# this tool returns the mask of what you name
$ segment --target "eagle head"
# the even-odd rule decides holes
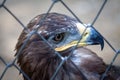
[[[48,42],[49,44],[50,42],[50,46],[54,48],[57,51],[66,51],[68,49],[73,47],[77,45],[77,47],[80,47],[90,45],[94,45],[99,44],[101,45],[101,49],[103,49],[104,45],[104,42],[102,36],[95,30],[90,26],[88,25],[89,26],[80,23],[75,19],[65,15],[56,13],[51,13],[53,14],[48,14],[48,15],[44,22],[43,20],[42,26],[38,26],[40,25],[36,23],[42,19],[39,19],[45,16],[45,14],[41,15],[38,16],[31,21],[30,24],[32,24],[32,29],[30,30],[36,29],[34,28],[40,27],[38,31],[37,32],[43,36]],[[37,27],[34,25],[37,24]],[[31,25],[27,25],[30,26],[31,28]],[[34,23],[36,24],[33,24]]]

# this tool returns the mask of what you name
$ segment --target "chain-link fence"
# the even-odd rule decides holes
[[[3,0],[1,4],[0,5],[0,9],[2,8],[6,10],[8,13],[9,14],[21,25],[21,28],[22,26],[24,30],[25,29],[28,33],[29,34],[27,38],[22,46],[19,50],[16,56],[13,60],[14,61],[12,61],[8,63],[0,56],[1,63],[2,62],[5,66],[5,68],[0,76],[0,80],[2,80],[8,69],[10,69],[12,67],[16,68],[16,69],[22,73],[28,80],[30,80],[30,78],[24,73],[25,72],[21,70],[16,63],[17,59],[21,52],[24,48],[29,40],[33,34],[35,34],[39,35],[40,39],[41,38],[53,49],[45,38],[36,31],[40,28],[38,28],[31,33],[32,32],[29,32],[28,28],[25,26],[24,25],[15,15],[7,6],[6,8],[6,4],[7,0]],[[97,16],[93,17],[93,21],[91,21],[89,25],[87,25],[88,27],[92,27],[94,29],[103,37],[105,41],[114,52],[115,54],[112,60],[111,61],[110,65],[108,66],[106,70],[101,79],[102,80],[106,77],[105,76],[110,69],[117,57],[118,55],[119,57],[120,50],[116,50],[106,38],[102,35],[101,34],[98,30],[95,29],[95,27],[93,27],[95,23],[99,17],[99,16],[107,2],[107,0],[103,0],[103,2],[101,6],[100,7],[100,8],[96,14],[96,15]],[[39,25],[41,27],[42,24],[46,18],[48,14],[49,13],[50,13],[53,8],[55,5],[55,4],[59,3],[63,5],[66,10],[68,10],[78,21],[79,22],[83,24],[82,20],[79,20],[81,19],[76,16],[76,15],[69,7],[64,1],[65,0],[53,0],[50,2],[52,2],[49,8],[46,13],[45,17],[39,22],[40,23],[36,25]],[[59,71],[61,67],[67,59],[69,59],[72,54],[72,52],[69,56],[65,57],[62,56],[59,54],[60,53],[54,50],[55,54],[61,59],[61,62],[54,73],[50,80],[54,80],[54,79]],[[87,80],[84,75],[83,75],[84,79]],[[84,33],[87,28],[86,26],[86,28],[83,33],[84,35]],[[81,73],[82,75],[81,70],[78,69],[80,71],[80,75]],[[74,63],[73,65],[76,67]],[[80,38],[79,42],[81,40]],[[76,45],[77,47],[77,44]]]

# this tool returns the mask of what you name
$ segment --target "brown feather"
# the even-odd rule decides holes
[[[54,54],[54,51],[41,39],[40,39],[38,35],[34,34],[30,39],[24,49],[23,49],[18,57],[18,63],[22,70],[29,76],[31,80],[50,80],[50,79],[54,73],[61,61],[59,57]],[[101,75],[105,72],[107,66],[106,65],[101,58],[96,55],[98,54],[96,54],[90,50],[85,48],[78,48],[73,51],[73,55],[63,64],[55,79],[53,80],[83,80],[82,75],[80,75],[78,70],[76,68],[71,62],[71,61],[78,67],[88,80],[100,80]],[[59,31],[62,28],[66,27],[66,29],[69,28],[65,26],[70,26],[74,28],[74,25],[70,22],[72,21],[76,21],[76,20],[65,15],[56,13],[49,13],[47,18],[45,20],[42,25],[42,27],[40,27],[38,31],[44,31],[40,34],[47,39],[48,36],[56,30],[56,27]],[[16,55],[18,55],[17,53],[20,49],[24,42],[27,38],[28,33],[24,32],[26,31],[24,29],[18,40],[18,42],[16,46]],[[41,14],[43,15],[39,15],[32,20],[30,22],[27,27],[31,31],[36,28],[34,25],[38,24],[41,19],[41,18],[45,16],[45,14]],[[61,52],[60,51],[61,55],[66,56],[70,54],[70,52],[69,50],[65,52]],[[111,77],[107,77],[107,79],[105,80],[116,80]],[[27,80],[24,76],[24,80]],[[108,76],[110,76],[109,74]]]

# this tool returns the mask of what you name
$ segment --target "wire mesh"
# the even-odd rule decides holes
[[[41,27],[41,26],[44,21],[48,15],[49,12],[51,11],[55,4],[59,2],[60,3],[75,17],[78,21],[79,22],[83,24],[83,23],[76,15],[69,7],[64,1],[65,0],[52,0],[52,3],[46,13],[46,14],[36,26],[40,26],[39,27],[31,32],[29,32],[28,28],[25,26],[24,25],[15,15],[7,6],[6,8],[5,2],[6,4],[7,0],[2,0],[4,1],[0,4],[0,8],[4,8],[17,22],[21,25],[21,28],[22,26],[24,30],[25,29],[29,35],[28,35],[26,40],[24,42],[22,46],[19,50],[16,56],[13,60],[12,62],[8,63],[0,56],[0,59],[5,66],[5,68],[2,73],[2,75],[0,75],[0,80],[2,80],[8,69],[13,66],[15,68],[19,71],[25,76],[27,80],[31,80],[30,79],[26,74],[27,73],[23,73],[25,72],[17,66],[16,63],[15,63],[21,52],[27,44],[29,39],[30,39],[33,34],[36,34],[41,38],[48,44],[50,48],[54,50],[54,52],[61,60],[60,64],[59,65],[56,69],[56,70],[50,80],[54,80],[61,67],[64,63],[67,60],[71,57],[72,53],[71,51],[71,54],[69,56],[63,57],[63,56],[58,53],[60,52],[55,51],[47,40],[41,35],[36,31]],[[97,20],[99,16],[107,2],[107,0],[103,0],[103,3],[98,11],[98,12],[95,17],[91,23],[92,24],[85,24],[86,28],[82,34],[81,37],[76,45],[73,49],[72,51],[74,51],[74,50],[78,45],[78,44],[80,41],[82,37],[82,36],[88,27],[91,27],[95,30],[103,37],[105,41],[114,52],[116,54],[113,57],[113,58],[110,64],[107,68],[102,77],[101,80],[105,80],[103,79],[107,76],[106,75],[110,69],[116,59],[120,52],[120,50],[116,50],[104,36],[102,35],[101,34],[97,29],[94,28],[96,27],[93,27],[94,24]],[[71,61],[71,62],[73,65],[73,67],[74,65],[79,72],[81,76],[82,74],[83,80],[88,80],[81,71],[82,70],[78,69],[76,65]]]

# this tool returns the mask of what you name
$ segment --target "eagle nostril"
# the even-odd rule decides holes
[[[88,35],[88,32],[86,32],[85,31],[84,36]]]

